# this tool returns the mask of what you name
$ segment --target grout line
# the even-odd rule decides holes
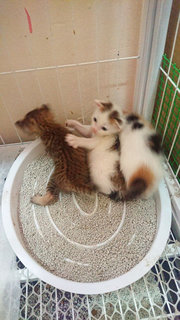
[[[8,109],[5,104],[3,96],[1,96],[3,108],[5,109],[8,115],[10,121],[15,131],[20,143],[22,144],[23,142],[19,134],[15,125],[13,121],[10,113]]]
[[[97,35],[98,33],[98,17],[97,8],[98,4],[97,6],[97,2],[96,0],[95,13],[95,33],[96,49],[96,57],[97,61],[99,60],[98,45]],[[97,89],[97,93],[98,97],[100,96],[100,92],[99,77],[99,61],[96,66],[96,77]]]
[[[20,97],[22,101],[22,103],[25,107],[25,102],[23,94],[20,86],[19,85],[19,84],[16,74],[13,74],[16,85],[19,92]]]
[[[42,90],[39,79],[37,73],[34,73],[33,77],[36,82],[36,84],[39,90],[42,101],[45,101],[45,97]],[[27,48],[29,52],[29,56],[31,57],[31,62],[34,67],[35,65],[35,60],[36,60],[33,54],[32,47],[30,43],[29,39],[27,39],[26,44]],[[18,74],[15,71],[14,75]],[[24,104],[25,106],[25,103]]]
[[[82,120],[84,124],[84,118],[83,105],[82,98],[80,77],[78,67],[76,70],[77,81],[79,94],[79,95],[81,110]],[[73,2],[71,2],[71,17],[73,30],[77,29],[76,28],[75,25],[74,17]],[[75,60],[76,58],[76,53],[78,52],[77,47],[77,42],[75,37],[73,37],[73,44],[75,55]]]
[[[2,102],[3,108],[4,108],[8,115],[8,117],[13,127],[20,142],[20,143],[24,143],[23,142],[17,130],[16,126],[15,126],[10,113],[7,107],[6,106],[3,96],[1,95]],[[11,60],[9,56],[9,51],[5,43],[4,44],[4,45],[7,55],[10,66],[11,66]],[[2,32],[3,34],[3,30],[1,30]],[[2,39],[2,34],[1,37]],[[17,83],[16,84],[17,86]]]
[[[0,134],[0,138],[3,144],[4,147],[5,143],[5,142],[2,136]]]
[[[62,104],[62,106],[64,105],[63,102],[62,88],[58,74],[58,70],[56,66],[55,68],[55,72],[57,85],[56,88],[58,102],[59,106]],[[46,7],[47,16],[49,27],[50,28],[51,28],[50,25],[51,27],[50,18],[50,10],[48,0],[46,0],[46,5],[47,9]],[[55,61],[55,57],[52,43],[52,39],[50,36],[50,43],[51,55],[52,61]],[[66,114],[65,108],[63,107],[63,111],[65,119],[67,119]],[[51,30],[50,33],[51,35]],[[59,110],[59,107],[58,108]]]
[[[78,88],[80,100],[81,109],[82,121],[84,125],[84,109],[83,111],[84,107],[83,109],[82,94],[81,86],[80,82],[79,71],[77,68],[77,76]]]
[[[131,56],[129,57],[116,58],[110,59],[100,60],[87,62],[77,63],[62,65],[53,66],[41,67],[26,69],[17,70],[4,72],[0,72],[0,75],[12,74],[17,73],[28,72],[44,70],[53,69],[63,68],[72,67],[82,66],[87,65],[103,63],[113,62],[127,60],[139,59],[141,57],[139,56]]]
[[[56,78],[59,91],[58,89],[57,92],[58,97],[59,103],[60,106],[62,102],[62,106],[65,106],[64,105],[63,101],[64,101],[63,95],[62,91],[63,92],[62,88],[61,83],[58,72],[58,71],[57,67],[55,70],[56,74]],[[63,110],[64,116],[67,121],[67,118],[66,109],[63,107]]]
[[[57,85],[56,89],[57,95],[59,106],[62,104],[62,106],[64,106],[63,100],[64,100],[62,91],[63,92],[60,78],[58,72],[58,66],[54,66],[56,67],[47,67],[47,69],[55,70],[56,79],[57,83]],[[49,26],[51,25],[50,20],[50,16],[49,11],[50,13],[48,0],[46,0],[46,4],[47,8],[46,13],[47,11],[47,15]],[[55,61],[55,57],[53,48],[52,41],[52,40],[50,36],[51,52],[52,60]],[[63,111],[65,119],[67,120],[66,109],[63,107]]]

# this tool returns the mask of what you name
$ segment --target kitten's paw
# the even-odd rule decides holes
[[[69,145],[73,147],[73,148],[77,148],[79,145],[79,138],[76,136],[71,134],[67,134],[65,138],[65,140],[68,144]]]
[[[52,192],[47,191],[45,195],[41,196],[43,195],[37,194],[35,195],[30,199],[32,203],[42,206],[47,206],[45,205],[51,204],[57,201],[57,198],[52,194],[50,193]]]
[[[75,128],[76,125],[76,121],[74,120],[68,120],[65,122],[65,126],[69,128]]]
[[[30,198],[30,200],[31,202],[38,205],[41,205],[42,195],[38,194],[35,195]]]

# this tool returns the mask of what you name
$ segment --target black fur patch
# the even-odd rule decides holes
[[[111,194],[109,196],[110,199],[115,201],[116,202],[120,200],[119,192],[117,191],[113,191],[115,192],[111,192]]]
[[[160,153],[162,151],[161,144],[161,138],[159,134],[156,133],[152,134],[149,138],[149,145],[151,150],[157,153]]]
[[[129,114],[131,115],[127,116],[126,121],[127,119],[128,124],[129,123],[139,120],[139,117],[138,116],[134,114]]]
[[[119,136],[117,135],[114,143],[110,149],[112,151],[120,151],[120,143]]]
[[[124,196],[124,199],[127,200],[131,200],[136,198],[142,194],[146,189],[147,185],[146,186],[146,181],[140,178],[138,178],[134,180],[131,185],[130,188]]]
[[[110,119],[113,120],[111,119],[120,120],[120,116],[118,111],[115,110],[113,111],[109,114],[109,119]]]
[[[113,105],[111,102],[106,102],[108,103],[102,102],[103,108],[104,106],[103,111],[107,111],[112,109]]]
[[[142,123],[138,122],[134,122],[132,125],[132,129],[140,129],[144,127],[144,125]]]

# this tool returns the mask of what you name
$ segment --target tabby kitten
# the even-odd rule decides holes
[[[77,121],[73,120],[68,120],[66,123],[67,126],[76,129],[83,137],[78,137],[69,133],[66,137],[66,140],[70,146],[74,148],[81,147],[85,148],[89,150],[88,155],[88,160],[90,171],[91,180],[96,186],[99,191],[105,194],[112,195],[119,190],[123,178],[119,169],[119,139],[118,135],[119,129],[122,125],[122,121],[119,113],[114,110],[112,103],[106,103],[95,100],[97,107],[95,111],[92,116],[92,122],[90,126],[83,125]]]
[[[16,125],[24,131],[30,134],[34,133],[41,138],[42,142],[45,146],[46,150],[54,161],[55,168],[47,185],[46,194],[42,196],[38,194],[33,196],[30,200],[34,203],[43,206],[56,202],[58,198],[60,190],[66,192],[91,192],[94,188],[90,181],[89,170],[87,160],[87,153],[83,148],[74,149],[67,144],[65,140],[68,130],[54,121],[52,113],[47,105],[42,105],[42,106],[29,112],[25,115],[24,119],[16,122]]]

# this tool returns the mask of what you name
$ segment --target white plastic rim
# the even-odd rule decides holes
[[[23,176],[24,170],[28,163],[30,162],[40,155],[44,151],[44,147],[38,139],[26,147],[12,165],[5,183],[2,198],[2,213],[3,225],[9,242],[15,253],[25,266],[33,273],[42,280],[57,288],[67,291],[80,294],[101,294],[117,290],[131,284],[139,279],[147,273],[154,265],[162,254],[169,236],[171,224],[171,205],[168,191],[164,181],[162,181],[157,192],[155,197],[158,215],[157,230],[155,237],[149,251],[143,259],[134,267],[126,273],[116,278],[100,282],[89,283],[77,282],[61,278],[44,269],[26,250],[19,228],[18,215],[18,196]]]

